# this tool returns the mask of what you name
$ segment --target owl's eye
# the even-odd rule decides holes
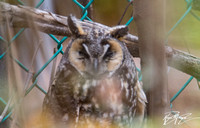
[[[80,57],[79,59],[88,59],[89,57],[88,53],[84,50],[80,50],[79,52],[78,50],[78,53]]]
[[[114,56],[115,52],[110,49],[112,48],[108,48],[108,49],[103,58],[104,60],[108,60],[112,58]]]

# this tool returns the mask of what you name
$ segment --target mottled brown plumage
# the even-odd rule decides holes
[[[69,127],[81,127],[85,126],[90,127],[138,127],[142,121],[144,114],[146,98],[137,76],[136,68],[133,60],[123,41],[123,36],[129,33],[126,26],[120,26],[114,27],[109,30],[104,30],[100,28],[98,30],[91,27],[91,29],[85,32],[80,25],[76,21],[75,17],[70,16],[68,19],[69,28],[73,36],[70,41],[58,67],[56,75],[52,84],[49,88],[48,92],[44,100],[43,109],[44,116],[45,116],[56,123],[60,123],[64,126]]]

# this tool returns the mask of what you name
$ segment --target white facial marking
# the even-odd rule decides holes
[[[110,46],[111,45],[107,44],[102,47],[104,47],[104,51],[102,55],[102,58],[104,56]]]
[[[84,43],[83,46],[88,54],[89,56],[90,54],[90,53],[88,48]]]

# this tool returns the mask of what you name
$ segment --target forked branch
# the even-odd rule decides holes
[[[32,23],[36,26],[39,31],[50,34],[50,33],[55,35],[64,36],[71,36],[71,34],[68,28],[67,17],[55,14],[45,11],[29,7],[12,5],[2,2],[0,2],[0,23],[4,23],[5,22],[7,17],[9,18],[11,23],[12,23],[13,27],[18,27],[31,28],[31,27],[30,23]],[[165,51],[168,62],[168,65],[174,68],[193,76],[198,79],[200,80],[200,60],[199,58],[192,55],[172,48],[168,46],[165,46]],[[128,34],[124,39],[128,48],[130,52],[133,57],[139,57],[139,48],[140,44],[137,36],[132,35]],[[102,28],[106,30],[108,30],[110,27],[103,25],[99,23],[86,21],[82,21],[78,20],[79,24],[85,29],[92,28],[90,27]]]

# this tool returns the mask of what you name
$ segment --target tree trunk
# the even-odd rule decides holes
[[[135,12],[134,16],[136,23],[138,31],[138,35],[140,44],[139,51],[140,53],[142,71],[144,87],[148,93],[148,112],[149,116],[153,119],[157,119],[161,117],[159,121],[163,119],[167,107],[169,107],[168,91],[167,82],[167,75],[166,71],[167,65],[166,60],[164,43],[165,25],[165,14],[164,10],[165,6],[165,2],[162,0],[155,0],[151,1],[147,0],[136,0],[133,2],[135,2],[134,6]]]

